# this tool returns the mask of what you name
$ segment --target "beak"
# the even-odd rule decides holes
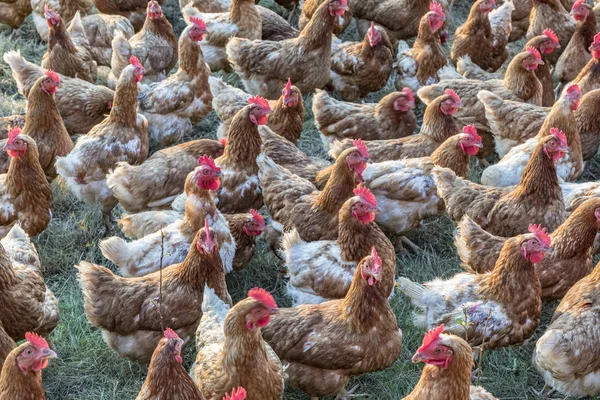
[[[375,213],[379,213],[381,212],[379,208],[377,207],[373,207],[371,211],[371,212]]]
[[[3,150],[6,151],[12,150],[14,149],[12,145],[13,144],[11,144],[7,142],[3,147]]]
[[[540,59],[541,60],[536,60],[536,64],[539,65],[544,65],[544,62]]]
[[[283,102],[284,105],[286,106],[290,103],[291,99],[289,97],[287,98],[284,97]]]
[[[274,308],[270,310],[270,314],[272,315],[279,314],[280,312],[279,308]]]
[[[563,147],[559,148],[559,152],[560,151],[564,153],[570,153],[571,151],[570,147],[566,146],[568,147]]]
[[[547,255],[552,255],[553,253],[553,251],[551,247],[549,246],[545,246],[543,250]]]
[[[479,148],[483,148],[483,143],[479,142],[475,143],[474,142],[474,146],[478,147]]]
[[[217,176],[221,176],[222,174],[221,170],[217,170],[219,171],[215,171],[215,175]]]
[[[42,356],[46,359],[50,359],[59,357],[57,355],[53,350],[49,349],[44,349],[43,355]]]
[[[348,5],[345,5],[343,6],[339,9],[346,11],[350,11],[350,9]]]
[[[416,352],[411,359],[413,363],[425,362],[426,359],[418,352]]]
[[[266,232],[267,230],[266,226],[262,226],[257,229],[261,232]]]

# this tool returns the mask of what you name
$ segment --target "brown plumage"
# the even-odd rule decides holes
[[[32,10],[31,1],[29,0],[17,0],[13,2],[0,2],[0,23],[9,25],[12,29],[18,29],[24,22],[27,16],[31,14]]]
[[[156,152],[143,163],[139,165],[131,165],[126,162],[120,162],[107,178],[107,184],[126,212],[133,213],[156,208],[165,208],[183,191],[187,175],[198,165],[198,160],[201,156],[206,155],[216,158],[223,154],[224,146],[221,142],[209,139],[198,139],[175,146]]]
[[[512,29],[509,38],[509,42],[514,42],[525,36],[529,27],[529,18],[533,5],[531,0],[513,0],[515,8],[512,13],[511,17],[511,21]]]
[[[8,137],[8,134],[13,127],[17,127],[23,129],[25,122],[25,115],[19,115],[15,114],[10,116],[2,117],[0,119],[0,144],[4,145],[3,144]],[[10,158],[6,152],[0,152],[0,173],[7,173],[10,162]]]
[[[555,64],[564,50],[567,46],[572,35],[576,27],[576,23],[571,17],[569,13],[561,3],[560,0],[533,0],[533,6],[529,18],[529,26],[526,36],[528,40],[538,35],[541,35],[545,29],[551,29],[557,34],[559,41],[561,47],[557,49],[547,56],[551,64]]]
[[[89,49],[98,65],[110,67],[112,55],[112,41],[117,32],[121,32],[126,40],[130,39],[135,33],[134,29],[130,21],[123,16],[119,15],[98,13],[81,18],[82,26],[84,29],[84,33],[89,44]]]
[[[595,156],[600,146],[600,120],[597,116],[597,111],[600,106],[600,90],[596,89],[589,92],[582,97],[581,102],[575,114],[577,122],[577,129],[579,133],[581,144],[583,160],[589,160]]]
[[[79,134],[89,132],[91,128],[100,123],[111,110],[114,92],[104,86],[98,86],[79,79],[67,77],[59,74],[62,85],[56,96],[56,103],[66,128],[70,134]],[[42,68],[27,61],[17,52],[11,51],[4,54],[4,60],[10,65],[20,93],[27,98],[34,84],[46,71]]]
[[[320,5],[315,14],[298,38],[276,42],[256,40],[252,41],[240,38],[231,38],[226,49],[228,58],[234,69],[239,75],[248,93],[257,94],[269,99],[275,99],[280,96],[281,90],[289,79],[305,94],[326,86],[330,79],[332,31],[335,23],[339,18],[335,13],[342,13],[348,8],[338,0],[328,0]],[[300,47],[303,51],[299,52]]]
[[[495,235],[507,237],[515,236],[526,231],[530,223],[538,223],[545,227],[552,232],[566,220],[566,213],[561,190],[556,173],[556,167],[550,154],[556,155],[556,148],[565,148],[553,134],[540,139],[536,147],[517,187],[513,188],[501,188],[489,187],[475,184],[457,177],[450,170],[435,168],[434,173],[439,194],[445,201],[447,211],[451,218],[458,222],[464,215],[468,215],[490,233]]]
[[[55,12],[61,15],[63,21],[68,26],[75,17],[78,11],[82,17],[95,11],[91,0],[30,0],[32,8],[32,18],[38,33],[43,41],[47,42],[49,39],[49,27],[47,22],[45,19],[45,7],[48,6]]]
[[[317,9],[325,0],[305,0],[302,6],[302,12],[300,15],[298,25],[300,30],[304,29],[315,13]],[[348,26],[352,21],[352,13],[348,9],[340,19],[336,19],[334,23],[333,34],[337,36],[341,34]]]
[[[547,49],[552,49],[556,48],[556,44],[545,35],[538,35],[529,40],[524,47],[525,50],[529,46],[536,48],[540,53],[544,63],[543,65],[539,65],[535,71],[537,77],[542,85],[543,93],[541,106],[550,107],[554,104],[555,98],[554,89],[554,85],[552,80],[552,76],[550,72],[551,64],[547,55],[549,54]],[[551,50],[552,53],[555,50]]]
[[[233,270],[238,271],[244,269],[252,259],[254,255],[256,244],[256,238],[266,229],[263,222],[261,227],[258,230],[254,231],[249,230],[250,224],[259,224],[251,213],[244,213],[242,214],[227,214],[224,216],[228,223],[230,231],[234,238],[236,247],[234,260],[233,261]]]
[[[115,275],[107,268],[87,262],[82,262],[75,267],[79,270],[80,285],[84,296],[84,310],[90,323],[103,331],[104,338],[108,345],[124,357],[144,364],[148,363],[162,335],[161,318],[155,301],[158,296],[160,275],[159,271],[137,278],[123,278]],[[162,316],[186,343],[194,333],[202,315],[202,304],[205,285],[215,290],[218,296],[225,301],[229,301],[222,263],[218,251],[213,230],[202,228],[196,235],[187,255],[182,263],[163,268],[162,273]]]
[[[592,260],[595,238],[600,228],[600,198],[593,198],[586,201],[573,212],[566,221],[551,234],[553,252],[545,257],[536,267],[536,272],[539,277],[542,287],[542,298],[547,301],[563,297],[572,286],[592,270]],[[475,273],[482,273],[490,271],[493,267],[506,238],[493,236],[486,232],[470,219],[465,218],[459,226],[459,232],[456,237],[456,243],[464,268]]]
[[[508,50],[506,46],[506,40],[502,41],[494,42],[489,18],[489,13],[492,9],[490,0],[478,0],[472,6],[467,21],[456,30],[450,55],[451,62],[456,65],[459,58],[466,55],[470,56],[472,61],[486,71],[493,72],[497,70],[505,62],[508,57]]]
[[[416,117],[413,111],[415,106],[414,95],[410,89],[404,89],[404,91],[393,92],[385,96],[377,103],[366,103],[360,104],[341,101],[334,98],[324,91],[318,90],[313,98],[312,109],[315,119],[315,123],[321,134],[324,146],[329,147],[329,143],[335,139],[362,139],[367,141],[395,139],[411,135],[416,127]]]
[[[101,13],[108,14],[115,14],[120,15],[126,18],[130,21],[136,32],[141,31],[146,19],[146,11],[148,4],[148,0],[93,0],[95,5]],[[162,4],[166,2],[166,0],[158,0],[158,3]]]
[[[299,36],[300,32],[299,30],[293,27],[277,13],[265,7],[257,5],[257,9],[261,15],[262,27],[262,40],[278,41],[295,38]]]
[[[598,339],[599,335],[598,302],[600,291],[600,264],[597,264],[592,273],[579,281],[569,290],[554,312],[551,322],[543,336],[538,339],[534,353],[532,363],[543,376],[546,384],[563,394],[577,398],[596,395],[600,389],[596,377],[600,368],[600,359],[598,355]]]
[[[344,101],[353,101],[366,96],[370,93],[378,91],[386,85],[392,70],[393,56],[394,51],[385,31],[382,27],[373,25],[367,33],[362,42],[343,42],[331,57],[331,83]]]
[[[448,62],[440,41],[439,29],[434,31],[432,27],[433,22],[433,18],[440,18],[436,12],[430,11],[422,17],[419,25],[419,29],[417,37],[413,46],[409,53],[417,63],[417,78],[420,84],[424,85],[438,80],[438,70],[449,63]]]
[[[393,284],[396,270],[388,265],[382,269],[380,260],[370,254],[361,260],[354,272],[352,283],[345,298],[314,305],[302,305],[292,308],[282,309],[263,330],[263,337],[270,344],[281,360],[287,363],[286,373],[288,377],[287,382],[291,387],[298,387],[311,396],[335,395],[344,389],[350,377],[385,369],[395,362],[402,350],[402,333],[398,327],[397,320],[388,302],[385,282]]]
[[[69,77],[81,79],[92,83],[96,83],[97,73],[97,69],[96,62],[90,57],[77,49],[73,43],[71,36],[67,31],[66,22],[57,14],[50,10],[46,10],[46,20],[48,21],[49,31],[48,48],[42,59],[41,64],[43,68],[50,69]]]
[[[452,104],[458,108],[460,105],[455,102],[448,94],[442,94],[428,104],[423,117],[423,122],[419,134],[391,140],[375,140],[366,142],[370,157],[373,162],[380,162],[388,160],[396,160],[404,158],[411,158],[428,156],[449,137],[460,132],[454,120],[452,113],[442,110],[443,106],[448,103]],[[344,149],[350,147],[353,142],[350,140],[346,139],[340,142],[335,142],[330,145],[330,155],[337,158]]]
[[[595,42],[595,50],[592,51],[592,57],[590,60],[571,83],[574,84],[578,84],[583,95],[589,92],[600,88],[600,37]]]
[[[2,322],[0,320],[0,373],[1,375],[3,365],[6,359],[9,354],[16,346],[16,344],[13,339],[9,336],[2,326]]]
[[[159,342],[152,356],[145,381],[136,399],[137,400],[164,400],[168,399],[187,400],[205,400],[205,398],[199,390],[183,366],[182,363],[181,353],[184,342],[171,330],[167,329],[164,336]]]

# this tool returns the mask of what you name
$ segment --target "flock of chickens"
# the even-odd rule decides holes
[[[105,343],[122,357],[148,366],[148,375],[137,399],[282,400],[285,386],[297,387],[314,398],[335,395],[344,400],[356,395],[346,388],[351,377],[391,367],[402,351],[402,333],[388,300],[395,288],[415,304],[415,324],[428,331],[412,360],[425,363],[420,380],[406,399],[495,399],[484,388],[470,385],[475,353],[524,344],[539,327],[542,301],[562,299],[546,332],[537,340],[532,362],[550,388],[575,398],[600,393],[600,302],[600,267],[592,264],[600,222],[600,182],[575,183],[600,146],[600,35],[596,21],[600,9],[580,0],[475,0],[465,23],[454,32],[448,59],[444,50],[451,6],[443,0],[304,0],[298,29],[254,0],[179,0],[187,26],[178,39],[157,0],[1,0],[0,20],[17,29],[30,13],[47,48],[40,67],[12,50],[3,55],[27,104],[27,114],[5,117],[0,123],[5,153],[0,159],[0,305],[0,396],[1,400],[45,399],[41,372],[56,355],[46,339],[59,323],[58,301],[44,283],[37,251],[30,239],[46,229],[53,215],[52,181],[56,180],[82,202],[100,205],[109,236],[112,210],[119,204],[125,211],[118,222],[124,236],[107,237],[99,246],[104,256],[119,268],[120,276],[103,266],[83,261],[77,265],[88,321],[102,332]],[[396,274],[396,251],[421,251],[405,235],[426,219],[447,213],[457,226],[455,242],[465,273],[420,284]],[[224,277],[247,266],[253,256],[256,240],[261,234],[285,265],[293,308],[279,308],[269,291],[256,287],[234,305]],[[308,156],[297,148],[304,120],[304,95],[311,92],[315,123],[333,162]],[[216,131],[219,140],[181,141],[212,110],[223,121]],[[356,101],[386,86],[392,76],[397,90],[375,104]],[[198,355],[189,373],[182,367],[182,348],[194,339]],[[355,17],[361,42],[341,42],[337,37]],[[471,156],[485,166],[480,184],[467,180]],[[233,87],[211,73],[238,74],[245,90]],[[509,60],[508,42],[528,38],[522,50]],[[419,100],[425,107],[418,133],[414,110]],[[149,156],[151,143],[161,148]],[[404,40],[417,36],[412,47]]]

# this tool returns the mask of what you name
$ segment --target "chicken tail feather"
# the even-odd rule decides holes
[[[104,257],[110,260],[122,269],[123,274],[126,275],[125,271],[123,269],[128,259],[128,255],[129,253],[128,249],[127,242],[121,238],[117,237],[112,237],[100,242],[99,246]]]
[[[427,288],[420,284],[412,281],[409,279],[404,277],[400,277],[397,281],[399,290],[411,299],[413,303],[422,304],[425,295],[427,291]]]

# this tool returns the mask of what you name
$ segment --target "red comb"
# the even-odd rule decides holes
[[[541,60],[541,57],[539,51],[535,48],[531,46],[528,46],[526,49],[527,52],[532,55],[537,59],[535,60]]]
[[[432,329],[426,333],[423,339],[422,344],[418,349],[417,352],[427,349],[430,346],[439,338],[439,336],[444,330],[445,329],[444,324],[441,324],[441,325],[437,327]]]
[[[248,103],[251,104],[257,104],[265,108],[270,110],[270,107],[268,101],[264,98],[259,96],[255,96],[250,98],[249,97]]]
[[[237,387],[239,388],[234,388],[231,394],[231,396],[227,393],[224,398],[223,400],[245,400],[247,395],[246,390],[242,387]]]
[[[559,42],[558,38],[556,34],[553,30],[549,29],[545,29],[543,32],[544,35],[551,40],[554,44],[558,44]]]
[[[360,139],[355,139],[353,142],[353,146],[356,147],[363,157],[364,157],[368,158],[369,156],[368,149],[365,143],[362,139],[358,138]]]
[[[584,1],[586,0],[577,0],[573,5],[571,10],[574,10],[579,7],[586,2]]]
[[[21,134],[21,128],[20,128],[16,126],[9,131],[8,136],[8,140],[9,142],[13,140],[19,135]]]
[[[432,1],[430,4],[429,9],[437,14],[444,15],[445,15],[442,8],[441,4],[436,1]]]
[[[347,2],[348,4],[347,0],[340,0],[341,5],[343,6],[347,6]]]
[[[600,32],[598,33],[594,36],[594,40],[593,44],[599,44],[600,42]]]
[[[402,92],[406,94],[407,99],[410,101],[414,101],[414,94],[411,88],[406,87],[402,89]]]
[[[368,188],[367,188],[362,184],[361,183],[358,187],[353,190],[353,193],[364,201],[375,207],[378,207],[377,201],[375,197]]]
[[[291,78],[288,78],[287,84],[286,85],[283,90],[283,93],[285,97],[289,97],[291,94],[292,93],[291,88],[292,85]]]
[[[256,287],[252,289],[248,292],[248,297],[252,298],[260,302],[266,306],[273,309],[277,308],[277,305],[272,295],[264,289]]]
[[[58,16],[55,12],[48,7],[48,4],[45,4],[44,11],[45,11],[45,15],[44,16],[46,19],[52,16]]]
[[[210,227],[208,222],[208,218],[205,218],[204,230],[207,232],[209,232]]]
[[[563,132],[557,128],[551,128],[550,130],[550,134],[555,137],[559,140],[561,146],[565,147],[568,145],[566,136],[565,136],[564,132]]]
[[[27,332],[25,335],[26,340],[32,345],[33,345],[39,348],[45,349],[49,348],[47,341],[42,337],[36,334],[37,333]]]
[[[132,55],[129,60],[131,65],[133,65],[135,67],[142,67],[142,65],[137,57]]]
[[[206,30],[206,24],[201,18],[197,17],[190,17],[190,21],[195,25],[199,27],[203,30]]]
[[[450,89],[446,89],[444,93],[448,96],[451,97],[454,102],[459,103],[461,102],[461,100],[457,93],[454,90]]]
[[[50,69],[45,72],[45,75],[49,77],[57,84],[61,83],[60,82],[60,78],[56,72]]]
[[[566,93],[569,94],[576,92],[580,94],[581,94],[581,92],[579,86],[576,84],[570,85],[567,89]]]
[[[373,246],[371,252],[371,257],[376,267],[381,267],[382,265],[382,261],[377,252],[375,246]]]
[[[529,232],[534,234],[539,240],[547,246],[551,246],[551,238],[550,236],[547,232],[545,228],[544,228],[540,225],[530,224],[528,228]]]
[[[260,225],[264,225],[264,218],[260,215],[256,209],[252,209],[251,208],[250,213],[255,221]]]
[[[482,138],[478,135],[477,130],[474,125],[468,125],[463,127],[463,132],[472,136],[476,140],[481,142]]]
[[[221,171],[220,167],[217,166],[211,156],[207,155],[206,155],[199,157],[198,164],[199,166],[205,165],[216,171]]]
[[[178,339],[179,337],[176,332],[171,329],[172,328],[167,328],[164,332],[164,337],[170,340],[171,339]]]

